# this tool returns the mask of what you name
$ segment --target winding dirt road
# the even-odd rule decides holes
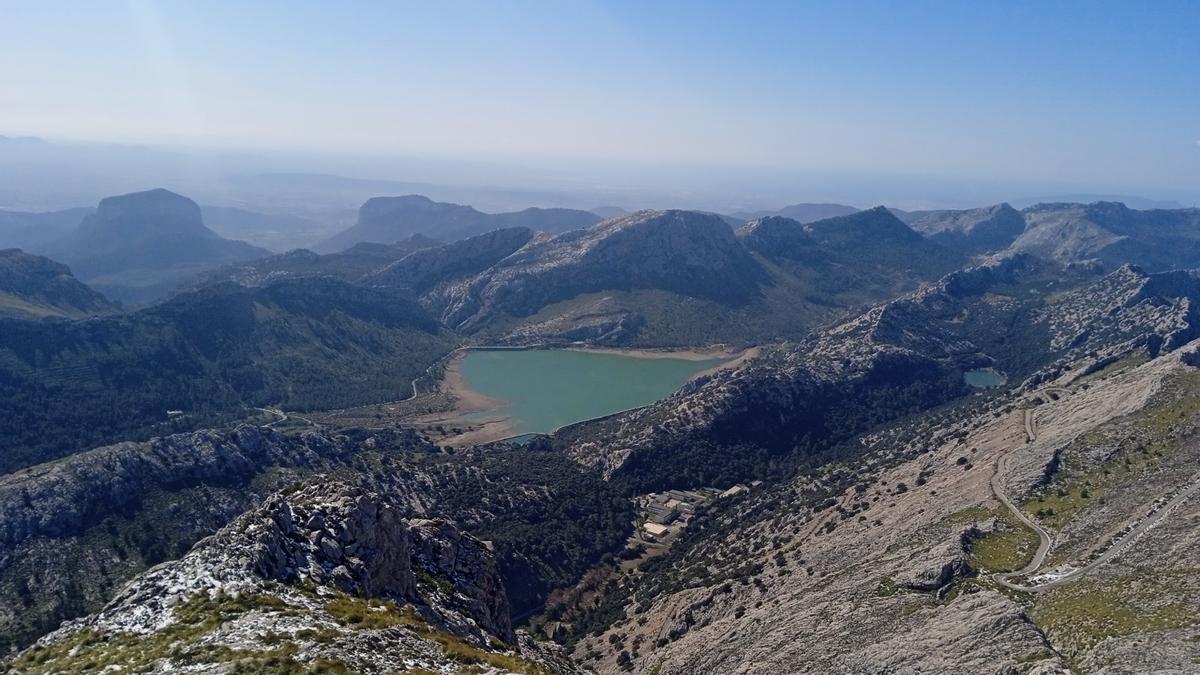
[[[1002,478],[1007,472],[1010,453],[1005,453],[997,459],[990,482],[991,492],[1014,516],[1040,536],[1038,549],[1028,565],[1014,572],[993,574],[993,578],[1001,585],[1010,589],[1025,592],[1041,592],[1074,580],[1119,556],[1135,541],[1192,496],[1200,492],[1200,474],[1194,476],[1190,484],[1178,491],[1172,499],[1140,521],[1122,537],[1085,566],[1041,583],[1028,585],[1010,582],[1009,578],[1029,576],[1041,569],[1053,540],[1049,532],[1018,507],[1004,492]],[[1036,407],[1024,410],[1024,425],[1028,444],[1037,440]],[[1044,389],[1034,396],[1069,395],[1069,390],[1058,387]]]
[[[1052,539],[1048,531],[1022,511],[1004,492],[1002,478],[1007,472],[1010,453],[1004,453],[996,461],[990,483],[992,493],[1015,517],[1039,535],[1039,546],[1029,564],[1017,571],[1008,573],[998,573],[994,575],[995,580],[1002,585],[1015,590],[1032,590],[1027,587],[1009,582],[1007,578],[1032,574],[1041,567],[1052,543]],[[1028,444],[1036,440],[1036,409],[1031,408],[1024,411],[1024,425]]]

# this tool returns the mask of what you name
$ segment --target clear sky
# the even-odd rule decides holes
[[[0,1],[0,133],[83,139],[410,154],[492,160],[603,160],[1065,180],[1083,183],[1191,189],[1200,183],[1200,2],[726,2],[450,2],[247,2]]]

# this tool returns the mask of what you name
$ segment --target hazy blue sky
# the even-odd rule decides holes
[[[1200,182],[1200,2],[827,2],[428,2],[15,2],[0,0],[0,132],[67,138],[399,153],[509,160],[605,159],[1058,180],[1109,185],[1193,188]]]

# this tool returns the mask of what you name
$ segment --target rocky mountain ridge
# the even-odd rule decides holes
[[[1014,250],[1032,253],[1047,259],[1069,262],[1095,260],[1111,267],[1132,263],[1153,271],[1194,268],[1200,257],[1200,209],[1153,210],[1139,211],[1114,202],[1096,202],[1091,204],[1039,204],[1024,210],[1026,229],[1011,245]]]
[[[28,254],[18,249],[0,250],[0,317],[21,318],[34,318],[55,317],[72,319],[107,314],[117,311],[118,307],[103,296],[77,280],[68,267],[44,257]]]
[[[656,288],[689,296],[733,303],[746,302],[756,291],[755,284],[765,276],[750,257],[737,244],[730,229],[718,218],[688,211],[645,212],[609,220],[593,228],[530,242],[479,276],[446,290],[441,309],[444,322],[464,330],[480,324],[487,315],[499,312],[525,316],[548,303],[586,293],[614,289]]]
[[[11,662],[14,672],[44,672],[87,661],[142,667],[164,673],[186,664],[190,672],[225,672],[230,665],[317,664],[368,673],[418,668],[436,672],[455,672],[474,662],[518,672],[566,672],[527,640],[520,646],[511,624],[495,558],[486,545],[445,522],[408,519],[383,496],[346,483],[324,482],[274,495],[195,547],[183,558],[152,569],[131,582],[101,612],[63,627]]]
[[[185,291],[223,282],[230,282],[245,286],[265,286],[284,279],[326,276],[348,282],[356,282],[366,276],[419,250],[441,246],[440,242],[421,235],[415,235],[392,244],[359,243],[341,252],[321,255],[306,249],[298,249],[247,263],[232,264],[201,275],[188,284]]]
[[[393,429],[323,428],[300,416],[265,411],[257,417],[262,426],[242,424],[229,431],[208,429],[97,448],[0,476],[0,648],[25,645],[61,622],[100,609],[126,581],[149,567],[183,555],[198,539],[213,533],[272,492],[307,480],[318,473],[349,477],[383,495],[408,518],[452,520],[458,527],[491,541],[514,613],[526,616],[539,608],[551,590],[576,578],[598,557],[619,547],[627,535],[632,510],[613,490],[564,456],[534,447],[500,447],[481,452],[443,453],[414,431]]]
[[[377,448],[400,455],[427,447],[415,434],[329,436],[308,432],[292,436],[244,424],[231,431],[206,430],[169,436],[142,443],[127,442],[92,450],[0,477],[0,597],[6,610],[0,612],[0,632],[8,644],[18,644],[43,633],[60,621],[98,608],[132,576],[153,565],[184,553],[195,541],[221,527],[268,494],[305,475],[353,466],[355,455]],[[425,502],[418,495],[408,494],[411,512],[422,513]],[[393,501],[405,494],[399,482],[390,490]]]
[[[818,438],[825,446],[856,431],[838,422],[864,397],[889,392],[872,415],[910,415],[967,393],[960,374],[972,368],[997,367],[1011,378],[1046,381],[1075,368],[1097,369],[1133,352],[1155,356],[1178,348],[1196,336],[1197,319],[1194,309],[1200,288],[1188,273],[1148,274],[1128,266],[1046,302],[1042,284],[1062,276],[1061,270],[1027,255],[1003,256],[946,277],[941,281],[814,334],[796,345],[773,348],[740,366],[698,381],[655,405],[597,423],[597,430],[581,429],[560,439],[564,449],[579,461],[602,470],[610,479],[630,474],[633,480],[662,486],[660,472],[667,465],[717,465],[722,452],[712,448],[702,461],[691,454],[708,443],[723,448],[751,438],[770,453],[785,453],[807,448]],[[684,472],[666,480],[696,480],[706,475]],[[996,332],[996,324],[1009,324],[1008,332]]]
[[[903,219],[910,227],[930,239],[949,248],[971,254],[994,252],[1007,248],[1024,232],[1026,225],[1024,215],[1006,203],[975,209],[940,211],[920,211],[907,213]]]
[[[499,230],[414,254],[362,279],[364,284],[407,289],[420,294],[422,304],[455,331],[485,335],[491,341],[531,343],[584,339],[626,344],[649,339],[664,330],[717,330],[706,342],[739,339],[720,330],[725,323],[700,320],[727,314],[732,325],[765,324],[761,330],[799,336],[834,310],[870,298],[887,298],[954,267],[955,255],[925,241],[883,210],[875,209],[838,221],[804,226],[786,219],[768,219],[745,226],[736,235],[715,215],[684,211],[645,211],[610,219],[588,229],[553,236],[516,229]],[[785,242],[788,236],[802,238],[811,252],[802,256]],[[777,233],[772,240],[763,236],[768,225]],[[664,316],[682,314],[665,323]]]

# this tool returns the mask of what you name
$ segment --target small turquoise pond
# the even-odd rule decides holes
[[[599,353],[568,350],[472,350],[464,357],[461,367],[462,376],[472,390],[505,403],[500,408],[476,415],[507,417],[514,434],[548,433],[562,426],[650,404],[671,394],[695,375],[723,363],[723,359],[689,360],[678,358],[643,358],[613,353]]]
[[[973,387],[982,389],[1000,386],[1006,383],[1007,379],[1004,374],[993,368],[985,368],[966,371],[963,376],[966,383]]]

